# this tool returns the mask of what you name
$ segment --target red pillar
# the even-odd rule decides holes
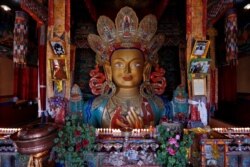
[[[39,82],[40,100],[40,109],[42,112],[46,110],[46,45],[45,47],[46,41],[46,30],[45,25],[41,25],[38,30],[39,32],[38,50],[39,64]]]

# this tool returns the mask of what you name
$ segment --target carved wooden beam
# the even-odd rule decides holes
[[[229,8],[233,7],[233,3],[227,3],[223,0],[220,0],[219,2],[215,4],[212,7],[211,6],[207,12],[207,25],[212,25],[216,23],[225,13]]]
[[[48,11],[46,7],[45,7],[41,4],[40,4],[34,0],[21,0],[20,4],[21,8],[25,11],[36,21],[37,21],[37,23],[41,25],[43,24],[47,24],[48,18]]]

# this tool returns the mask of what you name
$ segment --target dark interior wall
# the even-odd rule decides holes
[[[250,62],[250,56],[247,56],[239,58],[239,63],[237,67],[237,91],[238,93],[242,93],[249,94],[249,98],[250,96],[250,72],[249,68]]]
[[[14,73],[13,68],[13,64],[12,60],[6,57],[0,57],[0,96],[6,96],[13,95],[13,75]],[[0,101],[1,103],[1,98]]]
[[[249,97],[250,93],[249,89],[250,77],[249,64],[250,66],[250,36],[250,32],[247,28],[250,23],[250,18],[246,16],[246,11],[238,15],[238,64],[230,64],[226,62],[225,38],[224,27],[225,15],[214,25],[218,32],[216,39],[216,64],[218,68],[219,72],[218,81],[219,79],[218,88],[219,93],[218,96],[219,101],[218,104],[218,109],[215,114],[215,117],[219,119],[233,124],[239,126],[250,126],[250,99]]]
[[[9,103],[0,103],[0,127],[19,127],[36,120],[38,115],[37,111],[38,109],[38,105],[36,104],[31,104],[27,102],[16,104],[12,102],[7,102]]]

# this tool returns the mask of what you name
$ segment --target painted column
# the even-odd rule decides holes
[[[28,27],[27,23],[28,21],[28,17],[25,12],[21,11],[16,11],[15,21],[14,30],[13,49],[13,60],[15,64],[24,65],[26,65],[26,56],[28,49]]]
[[[71,78],[70,73],[70,0],[60,1],[62,0],[49,0],[48,4],[49,12],[49,16],[47,36],[47,66],[46,70],[47,76],[47,97],[49,98],[55,96],[59,96],[64,97],[68,99],[70,96],[70,86],[71,88],[70,82]],[[52,67],[53,69],[51,62],[52,59],[61,59],[65,60],[65,70],[67,74],[67,77],[59,80],[54,80],[52,74]],[[55,55],[52,44],[57,43],[61,44],[64,50],[64,53],[60,54],[56,54]],[[59,91],[57,86],[62,86],[60,90]]]
[[[45,25],[41,25],[38,29],[39,33],[38,50],[39,64],[39,104],[39,111],[38,115],[41,116],[41,113],[45,111],[46,111],[46,44],[46,32]]]
[[[207,10],[206,8],[207,4],[207,0],[187,0],[186,3],[186,30],[187,48],[186,52],[187,66],[187,68],[190,62],[192,49],[195,41],[197,39],[201,40],[205,40],[206,38],[206,29],[207,19],[206,21],[207,15]],[[188,84],[188,91],[189,97],[192,97],[191,80],[189,77],[187,82]]]
[[[237,14],[235,9],[233,8],[232,8],[228,10],[226,14],[225,25],[225,33],[226,51],[226,59],[228,63],[237,64],[238,59],[237,55],[238,57],[237,37],[238,28],[237,23]]]
[[[13,48],[13,61],[15,66],[14,67],[14,78],[13,93],[15,97],[20,96],[20,83],[19,83],[22,78],[22,77],[20,74],[20,69],[22,66],[26,66],[26,56],[28,49],[28,26],[27,24],[28,20],[26,13],[22,11],[16,11],[15,16],[14,30]]]
[[[70,65],[71,57],[70,52],[71,54],[70,47],[71,49],[70,42],[70,0],[48,0],[49,15],[47,33],[47,49],[46,56],[47,54],[46,62],[47,66],[46,70],[47,78],[46,77],[47,87],[48,109],[52,112],[55,122],[60,124],[64,123],[64,119],[67,111],[68,110],[67,105],[68,101],[70,97],[71,81],[71,69]]]

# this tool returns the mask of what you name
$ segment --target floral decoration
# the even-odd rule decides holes
[[[192,143],[193,133],[184,131],[185,133],[182,134],[178,132],[170,131],[166,126],[160,125],[159,124],[158,131],[158,138],[157,138],[160,143],[160,147],[158,151],[157,152],[157,162],[161,165],[167,167],[181,167],[186,166],[188,158],[188,150],[191,146]]]
[[[87,155],[94,150],[95,135],[95,131],[94,127],[82,123],[82,119],[81,121],[82,116],[74,113],[75,114],[70,114],[65,118],[66,122],[64,126],[58,131],[58,136],[54,140],[55,146],[53,147],[53,151],[55,154],[55,158],[57,162],[69,164],[67,165],[71,166],[83,166],[85,162],[84,161],[84,160],[86,156]]]

